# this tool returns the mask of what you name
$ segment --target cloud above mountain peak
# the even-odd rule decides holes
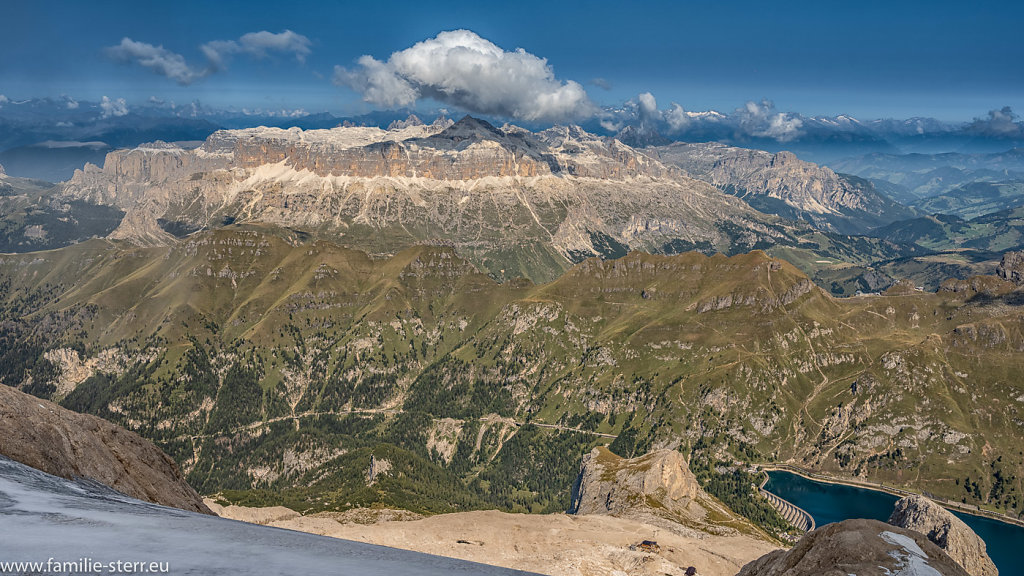
[[[360,93],[366,102],[389,107],[411,106],[418,100],[428,98],[476,113],[509,117],[527,121],[561,121],[590,117],[597,109],[578,82],[558,80],[547,60],[520,49],[507,51],[469,30],[456,30],[444,32],[391,55],[385,62],[368,55],[361,56],[353,68],[335,67],[334,82]]]

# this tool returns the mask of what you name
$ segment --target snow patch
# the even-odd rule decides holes
[[[895,550],[890,553],[898,562],[896,573],[886,572],[894,576],[942,576],[940,572],[928,565],[928,556],[913,539],[907,536],[888,531],[884,531],[879,535],[884,541],[902,548],[903,552]]]

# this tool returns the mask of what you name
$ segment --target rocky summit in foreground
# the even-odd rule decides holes
[[[969,576],[964,570],[939,548],[921,534],[873,520],[855,519],[827,525],[807,534],[792,549],[775,551],[744,566],[737,576],[884,576]]]
[[[924,496],[913,495],[899,499],[889,520],[890,524],[923,534],[932,542],[941,548],[972,576],[998,576],[998,570],[987,553],[985,542],[961,520],[949,511]]]
[[[211,514],[196,492],[186,482],[174,461],[149,441],[134,433],[94,416],[75,413],[50,402],[23,393],[8,386],[0,385],[0,455],[48,473],[65,478],[89,478],[134,498],[180,509]]]
[[[265,510],[230,506],[223,509],[212,503],[212,508],[225,517],[344,539],[480,562],[555,576],[601,576],[626,574],[630,576],[684,576],[691,565],[702,576],[734,576],[743,565],[777,548],[771,543],[743,535],[682,534],[638,521],[605,515],[536,514],[512,514],[494,510],[441,514],[413,520],[404,520],[393,511],[362,509],[361,519],[345,513],[320,513],[309,515],[265,513]],[[658,550],[645,550],[636,545],[649,538],[657,541]],[[381,515],[380,521],[364,517],[374,513]]]

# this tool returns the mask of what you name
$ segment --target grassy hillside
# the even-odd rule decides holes
[[[835,300],[795,267],[758,251],[730,256],[689,253],[663,257],[634,252],[616,260],[585,259],[554,282],[538,286],[522,280],[498,284],[447,248],[415,246],[385,260],[278,229],[233,227],[191,236],[174,246],[148,249],[95,240],[52,252],[0,256],[0,376],[3,382],[113,420],[150,437],[177,458],[198,489],[247,502],[283,503],[303,510],[385,505],[432,512],[488,506],[535,512],[565,510],[580,457],[599,443],[626,455],[661,446],[692,452],[709,467],[750,462],[792,462],[821,471],[864,477],[1016,512],[1024,508],[1023,387],[1018,377],[1024,366],[1024,312],[1002,287],[990,298],[971,292],[923,293],[900,285],[881,296]]]

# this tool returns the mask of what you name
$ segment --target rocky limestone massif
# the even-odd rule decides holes
[[[738,530],[763,536],[719,502],[704,492],[693,474],[685,457],[677,451],[665,449],[657,450],[643,456],[630,459],[619,457],[603,446],[594,448],[582,461],[579,476],[573,489],[570,513],[577,515],[607,515],[639,521],[665,528],[674,532],[689,535],[702,532],[721,535],[736,534]]]
[[[212,514],[196,492],[186,482],[174,461],[152,443],[138,435],[95,416],[79,414],[47,401],[26,394],[4,385],[0,385],[0,455],[48,473],[70,479],[78,477],[89,478],[137,499],[190,511]]]
[[[854,519],[830,524],[807,534],[791,549],[772,552],[744,566],[737,576],[846,576],[854,574],[858,576],[968,576],[966,572],[938,547],[919,533],[889,525],[876,520]]]
[[[681,168],[690,176],[710,183],[729,193],[743,198],[759,210],[797,219],[808,219],[817,227],[848,233],[862,233],[868,229],[913,216],[913,212],[878,193],[869,182],[850,176],[838,174],[829,168],[800,160],[793,153],[784,151],[774,154],[765,151],[732,147],[716,143],[676,143],[651,150],[662,162]]]
[[[900,498],[889,520],[890,524],[922,534],[943,550],[972,576],[998,576],[998,570],[987,553],[985,542],[962,521],[946,509],[925,497],[917,495]]]
[[[115,206],[128,213],[113,236],[149,245],[170,243],[170,235],[233,223],[258,222],[303,229],[376,254],[391,254],[417,243],[452,245],[478,266],[498,277],[526,276],[536,281],[551,280],[574,263],[592,255],[619,256],[634,248],[658,254],[694,250],[746,251],[758,244],[798,243],[789,227],[707,184],[613,139],[598,137],[576,127],[556,127],[535,133],[508,124],[499,128],[468,116],[456,123],[396,125],[392,130],[347,126],[328,130],[259,128],[215,132],[198,148],[189,150],[161,142],[109,153],[102,168],[88,165],[62,186],[61,197]]]

